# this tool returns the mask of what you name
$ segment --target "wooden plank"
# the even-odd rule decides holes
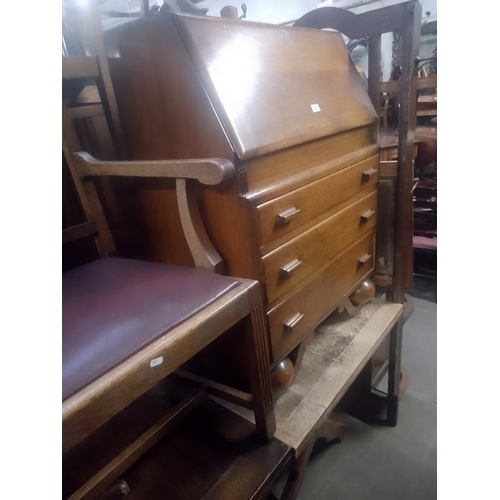
[[[81,179],[74,161],[73,152],[81,150],[81,145],[78,139],[74,124],[68,114],[68,108],[62,103],[62,150],[64,155],[76,189],[80,203],[87,218],[95,222],[98,232],[95,240],[96,246],[101,257],[106,257],[114,254],[116,247],[99,198],[94,183],[89,179]]]
[[[413,212],[412,193],[414,177],[413,164],[414,131],[416,123],[416,105],[417,97],[415,69],[415,63],[419,47],[421,15],[422,8],[418,1],[403,3],[406,12],[403,33],[403,63],[402,68],[399,116],[405,118],[399,120],[398,143],[398,170],[396,196],[395,223],[393,286],[391,300],[403,304],[404,300],[405,286],[411,287],[413,267],[412,248],[413,226]]]
[[[179,369],[173,372],[176,375],[198,384],[202,384],[206,386],[208,392],[210,392],[222,398],[233,402],[246,408],[252,408],[252,399],[251,395],[223,384],[210,380],[206,378],[182,369]]]
[[[375,34],[369,37],[368,84],[368,92],[377,115],[380,116],[380,92],[381,94],[380,85],[381,61],[381,34]]]
[[[104,115],[104,110],[102,104],[90,104],[86,105],[77,107],[68,107],[67,109],[70,119],[80,119],[87,118]]]
[[[75,226],[63,230],[62,235],[62,243],[65,244],[69,242],[74,241],[86,237],[94,235],[97,233],[97,227],[95,221],[91,220]]]
[[[95,78],[99,76],[99,69],[96,57],[86,56],[62,56],[62,79],[83,78]]]
[[[318,338],[308,346],[304,357],[303,364],[296,381],[292,386],[296,386],[294,392],[304,394],[303,399],[296,408],[285,400],[277,403],[276,413],[278,423],[276,437],[300,453],[306,445],[308,440],[331,412],[386,336],[403,311],[402,305],[387,303],[385,304],[369,304],[360,312],[359,316],[343,322],[328,324],[328,320],[320,326]],[[314,376],[312,372],[324,368],[319,378]],[[345,349],[339,341],[348,342],[352,334],[352,339]],[[283,422],[279,419],[287,413],[290,415]],[[366,323],[356,332],[362,322],[363,316]],[[370,318],[366,322],[366,314],[370,314]],[[334,338],[338,341],[332,345]]]
[[[416,89],[437,88],[437,75],[429,75],[425,77],[420,77],[416,78]],[[397,80],[393,81],[382,82],[380,85],[380,93],[391,92],[400,92],[401,88],[401,80]]]
[[[316,337],[306,348],[301,367],[294,382],[275,402],[276,428],[275,437],[294,449],[297,456],[305,449],[309,440],[326,419],[401,316],[403,312],[403,305],[387,302],[382,304],[369,303],[362,308],[356,316],[352,318],[335,313],[328,317],[316,330]],[[228,403],[220,402],[252,422],[253,417],[249,412]]]

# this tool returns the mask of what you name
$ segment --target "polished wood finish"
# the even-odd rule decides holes
[[[78,198],[79,199],[86,219],[84,223],[89,223],[95,226],[97,230],[94,234],[94,239],[96,247],[101,257],[113,255],[116,249],[114,240],[105,217],[104,211],[95,186],[92,180],[82,178],[79,174],[77,164],[73,155],[74,152],[79,151],[81,147],[74,124],[68,112],[67,108],[63,103],[62,110],[62,151],[72,179]],[[65,239],[69,238],[67,233]]]
[[[416,118],[416,95],[418,79],[415,72],[415,64],[420,34],[421,4],[416,0],[406,2],[358,14],[329,6],[311,11],[295,22],[295,26],[314,28],[322,30],[327,28],[340,31],[350,39],[368,37],[370,41],[369,46],[369,58],[370,70],[369,91],[376,110],[380,105],[380,95],[377,91],[383,88],[380,82],[380,45],[379,36],[384,33],[397,31],[402,32],[403,44],[403,75],[398,83],[401,103],[400,116],[404,117],[399,121],[398,142],[397,190],[395,230],[394,248],[395,264],[392,274],[394,278],[391,289],[396,302],[403,303],[404,297],[405,279],[408,275],[407,268],[411,252],[412,224],[411,191],[413,176],[411,151]]]
[[[187,159],[177,161],[173,160],[147,161],[122,161],[118,162],[106,161],[100,161],[85,152],[77,152],[74,156],[81,177],[100,176],[140,177],[195,179],[201,184],[209,186],[219,185],[232,180],[235,174],[233,163],[223,159]]]
[[[288,290],[315,271],[326,262],[338,255],[349,243],[358,239],[366,232],[373,228],[376,221],[375,217],[367,217],[367,211],[372,210],[374,215],[377,202],[377,194],[373,192],[359,200],[295,238],[282,245],[278,249],[263,257],[264,272],[266,277],[266,289],[268,302],[273,303]],[[302,264],[289,276],[284,276],[282,272],[283,268],[297,258]],[[328,242],[327,246],[323,242]]]
[[[363,281],[361,285],[353,292],[349,298],[354,305],[357,306],[365,303],[375,296],[376,290],[375,283],[370,279]],[[358,263],[362,265],[372,257],[368,254],[364,254],[362,258],[358,259]]]
[[[128,450],[132,451],[145,442],[144,437],[150,435],[168,415],[174,414],[178,406],[194,400],[189,413],[164,427],[159,432],[164,434],[142,457],[120,473],[120,483],[127,485],[128,497],[139,499],[166,498],[174,500],[199,499],[203,498],[230,499],[232,490],[238,492],[237,498],[246,499],[264,498],[291,457],[290,448],[275,439],[264,442],[255,435],[254,426],[205,397],[200,397],[199,388],[176,379],[167,378],[155,386],[63,457],[63,498],[77,498],[105,468],[110,471],[116,457]]]
[[[277,395],[286,390],[290,386],[293,381],[295,373],[294,362],[293,364],[289,357],[285,357],[274,367],[271,373],[271,380],[273,389]]]
[[[378,178],[377,174],[379,161],[377,155],[346,168],[333,174],[276,198],[257,207],[257,211],[259,219],[260,237],[261,246],[318,216],[334,208],[339,204],[347,200],[358,193],[363,189],[376,185]]]
[[[133,161],[185,158],[226,158],[235,164],[236,178],[215,190],[198,185],[202,217],[208,236],[224,262],[226,274],[257,280],[262,284],[264,310],[267,314],[289,294],[299,291],[320,268],[333,262],[344,250],[373,229],[376,223],[376,193],[378,174],[377,116],[340,36],[334,33],[231,20],[179,15],[158,15],[132,22],[109,35],[116,43],[121,58],[110,62],[130,157]],[[165,180],[148,179],[138,184],[152,258],[159,261],[193,266],[181,228],[174,184]],[[305,323],[310,332],[316,324],[296,311],[288,311],[279,329],[286,327],[294,340],[272,348],[272,363],[277,366],[303,339]],[[348,273],[349,285],[342,293],[321,302],[313,316],[316,322],[333,311],[344,294],[352,292],[371,269],[372,263],[366,262],[363,275]]]
[[[372,232],[352,246],[348,247],[340,257],[332,260],[310,275],[307,284],[297,287],[274,307],[268,312],[268,316],[273,359],[279,359],[301,342],[308,332],[321,322],[329,313],[328,304],[333,303],[339,304],[344,297],[350,294],[360,281],[372,272],[374,264],[373,256],[361,265],[358,265],[358,259],[367,253],[373,255],[374,249],[374,236]],[[298,314],[305,315],[293,330],[285,329],[286,323]]]
[[[204,85],[240,159],[247,159],[327,136],[374,123],[373,111],[370,99],[359,84],[355,68],[349,57],[339,33],[322,33],[296,29],[259,23],[247,23],[244,28],[241,22],[233,20],[206,19],[201,17],[185,17],[177,25],[198,69]],[[286,94],[295,96],[294,105],[290,107],[288,99],[278,98],[277,89],[286,89]],[[321,46],[322,51],[312,49]],[[336,98],[340,93],[344,99]]]
[[[259,282],[241,278],[236,286],[175,327],[162,332],[156,340],[136,352],[62,402],[62,455],[72,454],[112,421],[175,370],[236,325],[240,325],[239,349],[245,362],[249,393],[244,393],[238,402],[245,401],[245,406],[255,413],[255,429],[262,440],[270,440],[275,430],[275,423],[270,375],[269,344]],[[63,234],[63,239],[88,236],[97,232],[100,256],[107,256],[114,248],[114,243],[93,182],[94,178],[104,176],[147,178],[166,178],[176,184],[178,209],[181,213],[181,224],[197,265],[222,272],[221,260],[204,231],[193,182],[215,189],[234,180],[235,170],[231,162],[215,158],[189,161],[118,162],[114,161],[99,161],[87,153],[76,152],[79,145],[67,109],[63,106],[63,151],[84,212],[89,222]],[[98,495],[105,494],[108,487],[166,434],[167,429],[204,397],[206,384],[201,384],[202,391],[192,395],[178,406],[161,416],[125,447],[116,450],[89,476],[71,492],[70,498],[94,498]],[[233,402],[235,390],[223,387],[219,394]],[[79,469],[83,464],[74,461],[72,468]]]

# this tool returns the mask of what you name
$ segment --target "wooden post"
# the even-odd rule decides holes
[[[369,36],[368,72],[368,92],[378,117],[380,118],[380,78],[381,56],[381,33]]]
[[[403,59],[400,94],[398,161],[395,221],[394,262],[392,300],[404,304],[405,281],[408,266],[412,267],[412,247],[413,217],[412,210],[413,162],[413,148],[416,113],[417,90],[416,86],[415,63],[419,47],[421,16],[421,4],[417,1],[405,3],[405,23],[402,30],[403,38]]]

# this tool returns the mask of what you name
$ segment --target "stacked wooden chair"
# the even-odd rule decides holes
[[[235,174],[233,164],[223,159],[133,162],[121,161],[99,161],[86,152],[82,152],[76,122],[86,116],[85,111],[73,109],[63,102],[63,157],[69,170],[85,220],[63,231],[63,243],[82,238],[95,244],[97,259],[62,273],[62,401],[63,482],[68,471],[79,477],[66,488],[66,495],[72,498],[96,498],[118,479],[124,471],[159,440],[174,423],[211,393],[254,411],[256,432],[266,440],[272,438],[275,428],[269,365],[269,350],[258,282],[223,276],[223,263],[204,230],[194,193],[195,183],[216,187],[230,180]],[[175,178],[183,229],[197,268],[187,268],[126,258],[116,257],[115,244],[93,180],[102,176]],[[167,409],[145,429],[140,429],[102,463],[97,464],[94,452],[85,451],[86,441],[100,433],[99,441],[117,440],[105,429],[125,411],[142,400],[173,372],[184,381],[189,380],[190,390],[180,403]],[[249,391],[243,391],[178,369],[235,325],[246,361]],[[63,58],[63,80],[101,78],[99,60],[90,58]],[[86,462],[96,461],[95,473],[82,479],[78,463],[79,453]],[[155,403],[156,415],[163,406]]]

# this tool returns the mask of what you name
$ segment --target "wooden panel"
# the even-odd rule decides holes
[[[262,203],[334,172],[354,163],[361,161],[377,153],[378,149],[373,128],[366,127],[347,133],[340,134],[302,145],[246,162],[239,168],[245,172],[248,194],[244,194],[246,198],[257,203]]]
[[[62,242],[63,244],[96,234],[97,232],[97,227],[94,221],[92,220],[77,225],[64,230],[62,234]]]
[[[416,78],[416,89],[437,88],[437,75],[428,75],[430,76]],[[401,80],[396,80],[394,81],[382,82],[380,86],[380,92],[399,92],[401,88]]]
[[[322,179],[261,205],[257,207],[260,230],[260,245],[265,244],[287,233],[319,215],[331,209],[370,186],[378,183],[378,172],[379,160],[377,155]]]
[[[374,266],[374,234],[371,233],[321,270],[313,280],[268,312],[268,317],[272,348],[273,360],[274,362],[280,359],[302,341],[304,336],[319,323],[330,310],[331,306],[339,301],[362,281],[366,275],[372,271]],[[292,331],[286,329],[284,325],[297,313],[305,315]],[[371,257],[362,264],[357,261],[367,253]]]
[[[84,56],[62,56],[62,79],[87,78],[96,78],[100,76],[100,73],[96,57]]]
[[[268,301],[271,303],[284,293],[320,267],[326,262],[340,253],[345,247],[375,226],[376,221],[377,193],[373,191],[338,213],[330,217],[321,223],[263,257],[263,263]],[[286,266],[296,260],[300,262],[290,275],[286,276]]]
[[[371,124],[377,121],[377,116],[363,85],[362,80],[350,58],[342,37],[339,33],[257,23],[243,23],[237,20],[174,15],[174,20],[184,39],[217,113],[240,159],[247,159],[305,142]]]
[[[108,60],[122,120],[128,158],[132,160],[219,157],[234,160],[234,154],[202,86],[201,82],[172,21],[170,16],[154,16],[134,21],[118,28],[108,35],[116,38],[120,57]]]

